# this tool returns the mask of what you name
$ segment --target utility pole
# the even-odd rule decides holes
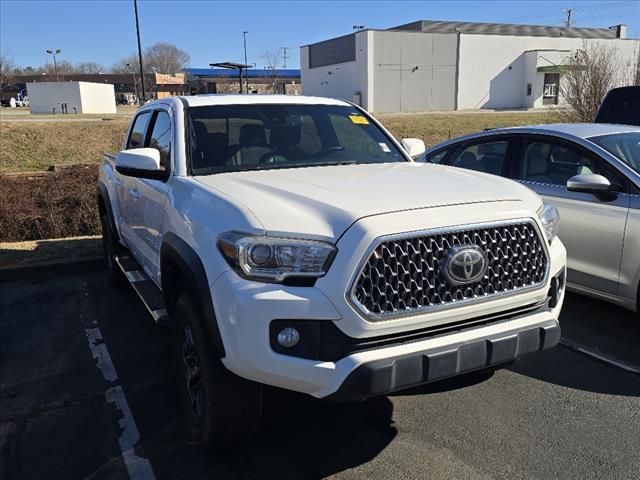
[[[287,67],[287,59],[289,58],[287,54],[287,47],[282,47],[283,49],[283,69],[286,69]]]
[[[141,85],[142,97],[139,101],[139,105],[143,104],[146,98],[145,86],[145,82],[143,70],[143,64],[142,55],[140,34],[139,25],[138,11],[137,4],[137,0],[134,0],[134,6],[136,25],[137,40],[139,60],[140,71]]]
[[[567,8],[562,9],[566,16],[566,18],[563,22],[565,27],[571,27],[573,22],[572,21],[572,14],[576,13],[576,9]]]
[[[244,53],[244,61],[245,67],[247,64],[247,51],[246,36],[248,32],[249,31],[244,31],[243,33]],[[248,74],[246,66],[244,69],[245,71],[245,92],[248,93]]]
[[[56,79],[56,81],[59,81],[58,72],[57,66],[56,55],[59,55],[61,53],[61,49],[57,49],[53,50],[54,49],[49,49],[45,52],[53,56],[54,68]]]

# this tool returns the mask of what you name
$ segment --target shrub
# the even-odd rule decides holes
[[[57,172],[29,175],[0,175],[0,241],[8,242],[100,234],[100,224],[97,208],[97,165],[68,167]]]

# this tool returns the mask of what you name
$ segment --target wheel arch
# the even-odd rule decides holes
[[[115,237],[115,241],[121,241],[120,236],[117,228],[116,227],[115,220],[113,215],[109,193],[106,186],[102,183],[98,183],[98,209],[100,217],[106,212],[112,232]]]
[[[173,233],[169,232],[164,235],[160,253],[160,262],[162,289],[167,311],[171,314],[180,294],[186,291],[190,294],[201,312],[205,326],[214,347],[216,356],[221,359],[225,356],[225,352],[211,297],[205,269],[197,253],[183,240]]]

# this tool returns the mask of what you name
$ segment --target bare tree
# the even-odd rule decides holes
[[[259,58],[263,59],[266,67],[270,72],[272,83],[274,90],[277,80],[277,71],[282,55],[282,48],[277,50],[265,50],[263,54]]]
[[[93,62],[81,62],[76,65],[75,69],[76,73],[93,74],[97,74],[105,71],[105,68],[101,65],[97,63]]]
[[[185,51],[172,44],[160,42],[153,45],[146,49],[143,61],[147,70],[155,71],[157,73],[172,75],[183,70],[190,62],[190,55]]]
[[[618,85],[622,79],[620,78],[621,66],[620,58],[617,50],[602,43],[591,43],[576,51],[570,58],[568,68],[561,83],[560,93],[569,107],[566,113],[567,121],[592,122],[603,98],[610,89]]]
[[[0,55],[0,92],[5,91],[5,89],[14,85],[15,81],[14,75],[15,65],[12,59],[8,56],[7,52]]]
[[[632,81],[631,85],[633,85],[640,86],[640,46],[638,46],[636,50],[635,61],[632,72]]]
[[[143,65],[145,73],[152,73],[173,74],[182,71],[190,62],[190,57],[186,51],[180,49],[173,44],[165,43],[157,43],[146,49],[143,54]],[[136,72],[139,73],[139,58],[137,54],[131,54],[115,63],[111,70],[115,73],[131,73],[132,69],[129,65],[133,66]]]
[[[132,54],[117,61],[113,66],[111,70],[114,73],[124,74],[127,73],[132,73],[132,70],[135,70],[136,74],[140,73],[138,56]]]

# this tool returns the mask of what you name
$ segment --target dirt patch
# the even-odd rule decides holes
[[[97,258],[102,255],[102,244],[101,237],[92,236],[61,239],[53,239],[10,243],[6,242],[0,242],[0,267],[19,267],[40,264],[46,264],[64,261]]]
[[[0,175],[0,242],[9,242],[94,235],[99,235],[101,231],[97,208],[97,165],[67,167],[55,172],[27,175]]]

